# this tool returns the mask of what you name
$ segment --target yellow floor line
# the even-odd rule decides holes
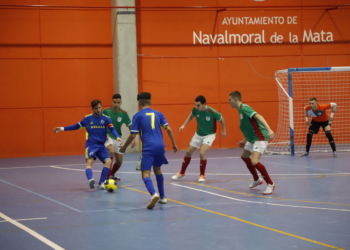
[[[168,199],[167,200],[186,206],[198,209],[207,212],[229,218],[245,223],[262,228],[279,233],[296,238],[310,242],[321,245],[327,247],[340,250],[345,250],[345,249],[330,245],[320,242],[316,241],[303,237],[292,234],[275,229],[267,227],[254,223],[244,220],[225,214],[220,213],[206,209],[196,206],[185,203],[171,199],[166,198]],[[124,186],[121,186],[121,187],[132,190],[137,192],[144,193],[149,195],[149,193],[128,187]]]

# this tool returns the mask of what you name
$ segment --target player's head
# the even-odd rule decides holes
[[[229,94],[229,103],[232,108],[238,108],[241,103],[241,99],[242,99],[241,93],[237,91],[234,91]]]
[[[200,95],[196,97],[195,100],[195,106],[197,110],[201,111],[205,111],[206,109],[206,100],[204,96]]]
[[[114,94],[112,97],[112,107],[115,108],[120,108],[121,104],[122,104],[121,95],[119,94]]]
[[[151,105],[151,93],[145,92],[143,92],[137,95],[137,100],[139,103],[139,105],[140,107],[149,106]]]
[[[91,106],[93,111],[96,116],[100,116],[102,112],[102,104],[100,100],[94,99],[96,100],[91,101]]]
[[[309,104],[311,109],[316,110],[317,108],[317,99],[314,97],[313,97],[309,99]]]

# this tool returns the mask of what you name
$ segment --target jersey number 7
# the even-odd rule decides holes
[[[146,113],[147,116],[151,116],[151,122],[150,120],[152,129],[155,129],[155,123],[154,125],[155,121],[155,114],[153,113]]]

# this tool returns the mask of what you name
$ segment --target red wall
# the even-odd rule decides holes
[[[86,114],[91,113],[90,102],[94,99],[99,99],[107,106],[110,102],[110,97],[113,93],[112,70],[111,25],[110,9],[40,8],[0,7],[0,77],[1,81],[0,88],[0,139],[0,157],[46,156],[50,155],[79,154],[84,154],[84,131],[79,131],[56,134],[52,131],[53,127],[71,125],[81,120]],[[5,0],[1,4],[49,5],[84,6],[109,6],[110,0],[88,0],[72,1],[37,0],[15,1]]]
[[[303,0],[293,1],[283,1],[279,0],[259,2],[241,0],[233,1],[227,0],[195,1],[182,0],[176,1],[144,1],[138,0],[136,4],[144,7],[165,6],[211,6],[216,8],[203,9],[183,8],[145,9],[137,13],[139,67],[139,85],[142,90],[153,93],[153,107],[163,112],[174,131],[178,146],[182,149],[187,148],[196,128],[194,119],[181,135],[178,130],[190,113],[196,96],[202,95],[206,97],[208,104],[223,114],[227,127],[227,137],[221,140],[219,132],[212,148],[234,148],[243,137],[240,131],[237,111],[228,106],[228,96],[230,92],[237,90],[243,94],[243,102],[250,105],[267,120],[273,130],[276,131],[278,120],[278,100],[276,83],[273,76],[276,70],[301,67],[350,66],[350,30],[348,26],[350,22],[350,8],[340,7],[336,9],[321,7],[299,7],[307,6],[346,4],[349,2],[336,0],[320,1]],[[224,34],[226,29],[228,33],[241,34],[253,34],[265,32],[265,44],[193,44],[193,32],[207,34]],[[245,25],[223,25],[224,17],[262,17],[283,16],[286,20],[288,16],[296,16],[297,24]],[[302,43],[303,30],[315,32],[333,32],[334,42],[324,43]],[[272,43],[268,40],[276,31],[278,35],[283,35],[282,44]],[[289,32],[299,37],[299,43],[289,43]],[[166,135],[166,145],[172,145]],[[275,9],[267,6],[280,6]],[[216,7],[231,6],[224,8]]]
[[[137,8],[137,31],[139,91],[151,91],[153,107],[163,112],[174,131],[180,149],[186,149],[196,127],[195,121],[191,122],[181,135],[177,131],[189,114],[197,95],[206,95],[208,104],[222,113],[227,123],[227,137],[223,140],[218,135],[213,148],[235,147],[242,136],[238,128],[237,112],[227,105],[228,94],[236,89],[243,93],[243,100],[266,118],[272,128],[276,131],[278,106],[277,87],[273,77],[276,70],[299,67],[350,66],[350,28],[350,8],[327,9],[323,7],[299,7],[306,6],[348,4],[345,0],[327,0],[323,1],[307,0],[288,1],[274,0],[261,2],[238,0],[207,0],[204,5],[215,7],[211,9],[175,8],[153,9]],[[84,115],[91,112],[90,101],[99,98],[105,106],[109,105],[110,97],[113,92],[112,73],[112,57],[111,14],[109,8],[40,8],[0,7],[0,118],[0,157],[44,156],[49,155],[83,154],[84,144],[84,131],[79,131],[56,134],[52,132],[52,127],[71,125],[81,120]],[[206,34],[221,34],[226,30],[230,33],[244,34],[258,33],[264,30],[266,40],[276,32],[284,36],[283,44],[253,44],[207,45],[193,44],[193,33],[201,31]],[[297,16],[297,25],[222,25],[224,17],[250,17],[269,16]],[[110,0],[0,0],[0,5],[7,4],[81,6],[110,6]],[[326,31],[334,34],[334,43],[303,43],[289,44],[287,33],[291,32],[301,38],[304,30],[316,32]],[[158,6],[203,6],[204,2],[197,0],[186,0],[169,1],[151,0],[145,1],[137,0],[136,5],[141,7]],[[267,6],[292,6],[285,8],[277,7],[273,9]],[[166,136],[166,144],[171,145]],[[218,9],[223,6],[232,6]]]

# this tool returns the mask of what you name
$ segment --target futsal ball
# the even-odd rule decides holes
[[[112,192],[116,190],[117,188],[117,184],[115,180],[111,179],[110,179],[108,180],[107,180],[105,184],[105,188],[108,192]]]

